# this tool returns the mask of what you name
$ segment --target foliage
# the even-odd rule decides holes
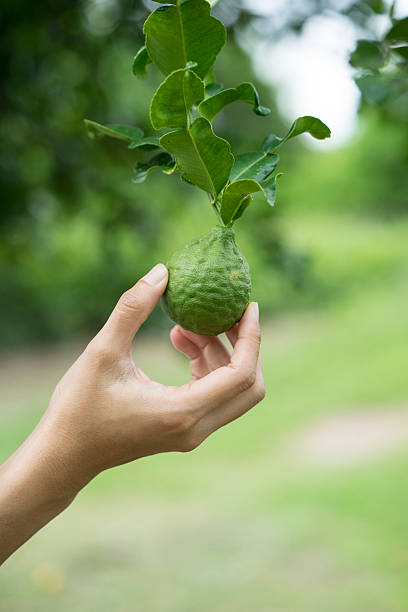
[[[215,135],[211,124],[220,111],[233,102],[244,102],[250,104],[257,115],[266,116],[270,113],[269,109],[260,105],[258,93],[252,83],[243,83],[237,87],[219,91],[213,72],[214,63],[226,40],[226,30],[222,23],[210,15],[210,4],[205,0],[175,0],[153,11],[144,24],[145,44],[134,58],[133,71],[137,76],[144,73],[146,66],[150,63],[155,64],[167,77],[154,94],[150,107],[150,121],[155,130],[174,128],[160,137],[159,145],[174,157],[174,169],[170,160],[161,164],[148,162],[148,168],[163,168],[167,174],[170,168],[180,173],[182,179],[197,186],[208,193],[210,200],[219,219],[227,227],[231,226],[244,212],[252,200],[251,194],[260,191],[264,193],[269,204],[274,205],[276,192],[276,169],[280,157],[274,152],[291,138],[306,132],[318,139],[324,139],[330,136],[330,130],[319,119],[308,116],[298,118],[283,139],[272,134],[265,138],[260,153],[246,153],[234,158],[229,143]],[[143,143],[143,132],[139,129],[126,126],[105,126],[86,120],[88,131],[93,138],[95,132],[130,141],[129,147],[136,148],[138,142]]]
[[[157,176],[153,182],[136,186],[127,179],[133,168],[133,181],[139,183],[157,166],[171,173],[170,154],[153,149],[159,139],[147,135],[152,133],[148,118],[148,102],[159,85],[156,73],[148,65],[145,78],[132,81],[129,59],[144,42],[140,35],[147,11],[142,4],[127,0],[117,0],[113,3],[99,3],[93,0],[34,4],[24,0],[18,3],[7,0],[2,3],[3,43],[0,48],[1,60],[0,176],[2,203],[0,211],[0,345],[44,341],[97,331],[120,294],[135,282],[151,265],[167,258],[174,248],[197,233],[196,227],[211,228],[211,208],[186,184]],[[287,245],[275,217],[268,215],[268,207],[254,207],[248,213],[246,224],[240,230],[240,240],[244,240],[247,232],[258,245],[251,258],[252,271],[260,277],[273,278],[277,290],[262,297],[263,309],[274,308],[283,295],[301,294],[306,286],[307,258]],[[217,61],[217,76],[225,89],[234,89],[242,73],[246,73],[272,111],[268,121],[272,130],[279,131],[282,127],[271,89],[255,79],[250,58],[235,42],[234,33],[229,31],[229,42]],[[227,112],[219,113],[215,119],[216,130],[221,129],[238,153],[253,149],[262,138],[262,123],[255,114],[246,112],[246,104],[231,104]],[[122,141],[109,138],[103,146],[97,147],[85,137],[81,121],[84,116],[105,119],[111,131],[138,124],[140,130],[120,134]],[[143,70],[147,66],[143,52],[132,69]],[[165,324],[159,311],[147,325]],[[205,88],[214,95],[221,86],[210,82]],[[95,137],[100,133],[89,124],[88,128]],[[238,132],[235,126],[243,124],[247,129]]]
[[[404,122],[408,125],[408,17],[398,20],[393,18],[394,8],[394,3],[389,12],[390,26],[381,39],[377,40],[371,40],[362,39],[357,41],[356,47],[350,57],[350,64],[358,70],[355,81],[361,92],[363,104],[374,106],[380,109],[385,118],[397,123]]]
[[[254,10],[244,0],[224,0],[217,8],[222,16],[229,15],[231,28],[255,33],[256,37],[276,41],[290,32],[300,35],[311,19],[325,14],[340,15],[351,22],[361,37],[350,55],[350,65],[356,68],[356,83],[360,90],[362,103],[361,108],[364,113],[367,107],[375,108],[381,115],[382,120],[401,124],[401,128],[407,133],[408,119],[408,16],[396,18],[396,0],[356,0],[344,3],[328,0],[324,3],[319,0],[307,0],[303,2],[279,7],[279,18],[271,11],[272,16],[268,16]],[[382,36],[377,35],[379,31],[384,32]]]

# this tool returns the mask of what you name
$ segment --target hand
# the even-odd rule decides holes
[[[77,469],[81,469],[85,481],[105,469],[145,456],[168,451],[188,451],[194,449],[212,432],[240,416],[264,397],[264,386],[259,356],[260,341],[257,304],[251,304],[240,323],[227,335],[235,349],[232,358],[220,338],[199,336],[176,326],[171,333],[172,344],[191,359],[192,380],[182,387],[167,387],[151,380],[134,363],[131,352],[134,336],[153,309],[167,285],[167,269],[161,263],[122,296],[106,324],[59,383],[55,391],[44,419],[49,434],[59,440],[59,444],[67,449],[64,454],[69,458],[76,457]]]
[[[219,338],[200,336],[176,326],[171,332],[171,339],[175,347],[190,358],[192,380],[181,387],[168,387],[153,381],[135,365],[131,353],[134,336],[151,312],[165,290],[168,278],[165,266],[159,264],[122,296],[105,325],[57,385],[47,410],[34,432],[0,470],[0,544],[2,539],[1,526],[11,520],[14,527],[21,522],[18,534],[13,542],[7,541],[4,550],[13,550],[70,503],[80,489],[102,470],[152,454],[169,451],[189,451],[195,448],[211,433],[240,416],[260,401],[265,393],[259,353],[260,339],[257,303],[250,304],[241,321],[227,335],[233,347],[232,357]]]

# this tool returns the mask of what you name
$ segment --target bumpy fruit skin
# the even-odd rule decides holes
[[[186,329],[199,334],[214,336],[230,329],[242,316],[248,304],[251,290],[251,282],[249,266],[236,244],[234,231],[230,228],[217,226],[200,238],[189,243],[174,253],[168,262],[169,280],[167,288],[162,300],[163,309],[171,319]]]

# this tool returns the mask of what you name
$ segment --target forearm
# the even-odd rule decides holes
[[[21,446],[0,468],[0,564],[35,533],[67,507],[80,489],[87,483],[75,478],[72,467],[68,462],[67,452],[58,443],[50,444],[50,437],[46,435],[46,426],[40,424]]]

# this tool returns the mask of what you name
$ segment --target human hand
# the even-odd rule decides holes
[[[168,451],[191,451],[214,431],[240,416],[260,401],[265,393],[259,353],[260,337],[257,305],[253,303],[247,309],[241,321],[227,335],[233,347],[232,357],[219,338],[200,336],[174,326],[170,335],[174,346],[190,358],[192,378],[186,385],[169,387],[153,381],[137,367],[132,358],[132,342],[137,331],[149,315],[165,290],[168,278],[166,268],[160,263],[132,288],[124,293],[104,326],[57,385],[48,408],[37,427],[22,445],[0,468],[0,563],[42,526],[68,506],[80,489],[101,471],[145,456]]]
[[[173,345],[190,358],[192,380],[181,387],[168,387],[151,380],[134,363],[131,352],[134,336],[153,309],[167,285],[167,269],[161,263],[122,296],[105,325],[58,384],[43,420],[47,435],[57,439],[66,465],[75,464],[75,486],[89,480],[104,469],[145,456],[168,451],[186,451],[194,449],[212,432],[240,416],[263,398],[265,393],[259,354],[260,337],[257,305],[251,303],[240,323],[227,334],[234,349],[232,357],[220,338],[200,336],[184,330],[177,326],[170,332]]]

